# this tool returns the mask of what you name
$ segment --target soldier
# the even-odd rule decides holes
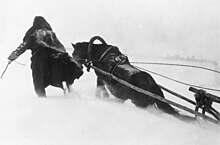
[[[16,50],[12,52],[8,58],[9,62],[10,63],[19,57],[23,53],[30,48],[32,55],[31,60],[31,64],[32,74],[35,91],[38,96],[46,96],[45,88],[49,85],[54,85],[52,86],[61,87],[63,90],[62,82],[65,81],[67,82],[67,86],[69,89],[69,85],[73,83],[74,79],[79,78],[82,74],[82,68],[73,58],[69,56],[64,47],[57,38],[51,27],[47,21],[41,16],[36,16],[34,19],[33,26],[27,31],[25,37],[24,35],[23,41],[20,45]]]

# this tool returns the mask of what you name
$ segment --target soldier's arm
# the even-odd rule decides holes
[[[10,54],[8,58],[9,62],[10,63],[16,59],[29,48],[29,43],[25,41],[21,44],[20,45],[15,51],[14,51]]]

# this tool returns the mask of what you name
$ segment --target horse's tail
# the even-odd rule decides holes
[[[107,45],[107,44],[103,38],[99,36],[95,36],[91,38],[88,45],[88,53],[87,51],[88,58],[87,56],[88,60],[89,62],[91,59],[92,46],[94,41],[97,40],[99,40],[102,44]]]

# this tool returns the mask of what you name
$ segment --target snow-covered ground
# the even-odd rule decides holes
[[[172,63],[180,63],[203,66],[215,69],[213,65],[206,63],[183,62],[178,60],[174,61],[162,59],[167,56],[177,56],[216,61],[220,64],[219,53],[220,35],[219,18],[220,2],[216,0],[115,0],[58,0],[54,1],[48,0],[5,0],[0,3],[0,42],[1,46],[0,63],[0,73],[2,73],[7,63],[7,57],[21,42],[25,33],[31,26],[35,16],[41,15],[50,23],[58,38],[71,53],[71,42],[88,41],[93,35],[100,35],[110,44],[117,45],[124,53],[128,55],[131,61],[165,62]],[[14,62],[9,66],[4,76],[0,81],[0,145],[122,145],[220,145],[220,127],[201,120],[193,123],[186,123],[152,108],[144,109],[137,108],[128,101],[122,104],[112,97],[108,99],[99,99],[94,96],[96,79],[94,73],[86,73],[72,85],[73,92],[65,97],[61,89],[51,87],[47,88],[48,98],[39,98],[35,95],[33,87],[30,66],[30,52],[26,52],[16,61],[27,64],[23,66]],[[189,68],[164,66],[140,65],[143,67],[181,81],[197,85],[219,89],[220,83],[220,75],[205,71]],[[152,75],[158,83],[193,100],[193,93],[188,91],[188,86],[180,85],[155,75]],[[193,109],[193,106],[166,93],[165,97]],[[213,105],[220,111],[220,104]],[[220,96],[220,92],[209,92]],[[189,114],[180,110],[184,114]]]
[[[96,78],[93,72],[86,73],[72,85],[73,92],[65,97],[61,89],[52,87],[47,88],[48,98],[38,98],[34,93],[29,63],[24,67],[13,62],[9,67],[4,77],[0,81],[0,90],[1,94],[0,101],[0,145],[70,145],[74,144],[79,145],[144,145],[148,144],[153,145],[165,145],[169,144],[184,145],[218,145],[220,142],[220,127],[208,122],[202,121],[191,123],[187,123],[179,120],[169,115],[162,113],[154,108],[142,109],[137,108],[128,101],[121,103],[112,97],[109,99],[99,99],[94,96]],[[193,99],[193,94],[187,91],[187,87],[181,86],[153,75],[157,82],[189,97],[191,99]],[[171,69],[177,73],[165,71],[168,70],[160,67],[144,66],[153,70],[162,71],[162,73],[173,74],[172,77],[178,77],[184,81],[188,81],[195,78],[184,74],[185,69],[179,70],[175,68]],[[185,103],[165,93],[167,98],[183,104]],[[204,78],[202,73],[198,73],[191,70],[189,74],[197,73],[201,79]],[[212,80],[202,79],[207,83]],[[2,63],[1,71],[3,71],[4,63]],[[189,107],[193,109],[193,106],[186,104]],[[185,111],[180,112],[187,114]],[[211,72],[210,76],[214,75]],[[209,77],[206,73],[206,78]]]

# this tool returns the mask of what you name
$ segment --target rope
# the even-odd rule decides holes
[[[159,76],[175,82],[181,84],[191,87],[196,87],[202,89],[210,90],[213,91],[220,92],[220,90],[218,89],[214,89],[206,87],[202,87],[200,86],[187,83],[171,78],[164,75],[162,75],[158,73],[142,68],[137,66],[133,66],[135,67],[142,70],[146,71]],[[213,71],[217,73],[220,73],[219,71],[212,70],[208,68],[197,66],[190,65],[176,64],[160,63],[155,63],[139,62],[131,62],[129,63],[145,64],[156,64],[161,65],[159,64],[164,65],[172,65],[176,66],[191,67],[195,68],[204,69],[209,71]],[[76,59],[79,60],[86,60],[84,59]],[[94,61],[100,61],[98,60],[91,60]],[[106,61],[101,61],[104,62]]]
[[[17,61],[13,61],[20,65],[25,66],[26,65],[28,61],[25,63],[21,63]]]
[[[28,59],[25,63],[21,63],[15,60],[13,61],[20,65],[26,66],[26,65],[30,60],[33,56],[34,56],[38,53],[39,49],[40,49],[42,48],[38,48],[32,55],[30,58],[30,59]]]
[[[217,73],[219,73],[220,75],[220,71],[219,71],[205,67],[204,67],[193,65],[178,64],[172,63],[159,63],[145,62],[138,62],[132,61],[129,63],[138,64],[142,64],[157,65],[164,65],[173,66],[188,67],[194,68],[201,69],[214,72]],[[84,59],[76,59],[79,60],[86,60]],[[101,60],[91,60],[94,61],[99,61]],[[101,61],[103,62],[108,62],[106,61]]]
[[[146,69],[136,66],[134,66],[135,68],[143,70],[151,73],[159,76],[167,79],[178,83],[181,84],[188,86],[200,88],[200,89],[204,89],[213,91],[220,92],[220,90],[218,89],[214,89],[206,87],[202,87],[200,86],[194,85],[180,81],[166,76],[160,74]]]
[[[157,65],[162,65],[175,66],[188,67],[201,69],[214,72],[217,73],[219,73],[220,75],[220,71],[217,71],[209,68],[193,65],[187,65],[183,64],[169,63],[159,63],[145,62],[132,62],[130,63],[138,64],[142,64]]]

